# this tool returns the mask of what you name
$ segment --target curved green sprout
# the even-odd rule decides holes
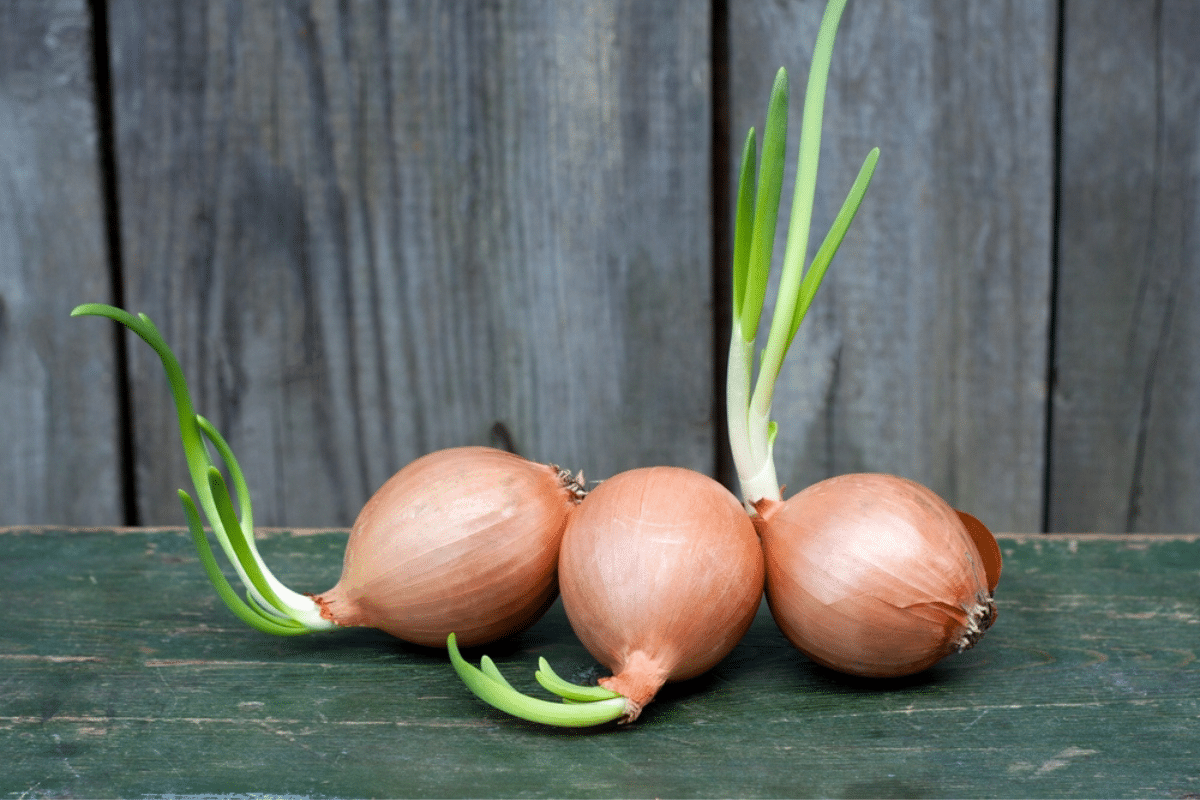
[[[784,358],[828,268],[863,199],[878,160],[878,147],[869,152],[847,197],[807,271],[803,269],[807,251],[814,200],[825,92],[835,35],[846,0],[830,0],[822,20],[813,55],[804,105],[797,174],[777,300],[756,381],[753,376],[754,348],[767,288],[784,167],[787,123],[788,85],[786,69],[778,71],[768,107],[762,156],[756,180],[754,160],[756,145],[755,130],[750,128],[743,150],[736,207],[733,264],[733,320],[727,379],[727,412],[731,445],[744,499],[748,505],[762,498],[782,499],[773,461],[773,444],[777,428],[769,418],[774,389]]]
[[[518,718],[559,727],[590,727],[620,719],[626,712],[626,699],[621,695],[598,686],[581,686],[567,682],[554,673],[544,658],[539,659],[539,668],[535,675],[537,682],[562,700],[558,702],[531,697],[518,691],[503,676],[490,657],[483,655],[479,669],[471,665],[463,659],[457,646],[455,634],[451,633],[447,639],[447,648],[452,665],[464,684],[480,699],[498,709]]]
[[[200,560],[217,593],[235,615],[259,631],[280,635],[292,635],[335,628],[335,623],[322,617],[315,601],[284,586],[267,568],[257,549],[253,535],[253,517],[248,487],[238,462],[227,442],[209,421],[195,412],[182,370],[176,358],[154,324],[145,314],[133,315],[121,309],[102,304],[82,304],[71,312],[72,317],[89,315],[105,317],[121,323],[142,338],[158,355],[163,365],[177,412],[183,449],[200,507],[185,490],[180,490],[179,495]],[[201,523],[201,508],[223,550],[233,565],[246,591],[246,600],[242,599],[221,571]],[[209,455],[209,442],[229,472],[239,503],[237,509],[225,480]]]

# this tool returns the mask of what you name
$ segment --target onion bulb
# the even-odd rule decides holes
[[[182,443],[200,508],[186,491],[179,494],[201,562],[220,597],[239,618],[258,630],[285,636],[346,626],[373,626],[416,645],[443,646],[449,633],[456,630],[467,644],[482,644],[514,633],[535,622],[555,599],[558,548],[569,517],[583,494],[582,477],[493,448],[475,447],[452,448],[425,456],[400,470],[373,495],[358,516],[348,541],[341,578],[331,590],[319,595],[300,594],[283,585],[265,565],[253,537],[253,517],[248,487],[232,450],[210,421],[196,414],[178,361],[150,319],[100,303],[78,306],[71,315],[99,315],[121,322],[147,342],[161,358],[177,410]],[[247,591],[244,601],[223,574],[202,527],[200,509]],[[234,484],[232,495],[208,449],[216,449]]]
[[[315,597],[323,616],[343,626],[373,626],[406,641],[429,646],[443,646],[450,631],[466,646],[486,643],[516,633],[539,619],[557,596],[556,570],[560,543],[580,489],[568,473],[501,450],[484,447],[462,447],[438,451],[413,461],[394,475],[369,500],[356,519],[347,544],[341,578],[333,588]]]
[[[994,538],[976,518],[957,512],[931,490],[913,481],[887,474],[845,474],[816,483],[784,502],[763,499],[755,506],[760,516],[755,520],[766,558],[766,594],[773,617],[788,639],[814,661],[841,672],[868,677],[893,677],[917,673],[949,655],[971,648],[997,617],[992,594],[1000,577],[1001,555]]]
[[[736,497],[712,478],[693,471],[669,466],[631,470],[601,483],[580,506],[564,537],[558,563],[564,608],[573,630],[592,655],[614,674],[599,683],[629,700],[626,721],[634,720],[665,682],[687,679],[705,673],[731,651],[748,629],[761,599],[764,574],[762,550],[750,520]]]
[[[450,652],[456,671],[478,696],[500,709],[526,719],[558,725],[589,725],[613,719],[634,721],[664,683],[698,676],[718,663],[738,643],[750,625],[762,596],[764,569],[762,551],[752,523],[737,498],[717,481],[694,471],[669,466],[630,470],[598,484],[577,508],[564,533],[559,559],[559,578],[564,609],[574,632],[591,655],[614,673],[595,687],[575,687],[558,679],[543,660],[537,678],[544,687],[572,702],[571,706],[533,699],[515,692],[485,657],[482,670],[466,664],[451,643]]]

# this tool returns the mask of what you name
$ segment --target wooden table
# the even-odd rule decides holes
[[[281,639],[246,628],[223,608],[206,582],[186,534],[179,530],[0,529],[4,621],[0,634],[0,797],[264,794],[315,797],[605,796],[1052,797],[1198,797],[1200,781],[1200,536],[1005,536],[998,622],[977,648],[909,680],[857,681],[818,668],[792,649],[763,610],[742,645],[706,677],[668,688],[635,725],[574,732],[525,724],[481,704],[459,683],[442,652],[409,647],[375,631],[354,630]],[[538,656],[545,656],[562,676],[578,681],[601,675],[556,608],[515,642],[485,648],[518,687],[540,693],[532,677]],[[299,590],[325,590],[338,577],[345,531],[265,533],[261,550],[283,580]]]

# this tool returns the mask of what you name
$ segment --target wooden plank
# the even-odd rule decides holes
[[[1183,797],[1200,793],[1200,743],[1197,739],[1200,603],[1193,588],[1200,565],[1200,537],[1000,537],[1006,566],[997,596],[999,620],[976,648],[911,679],[883,682],[855,681],[818,668],[790,647],[763,611],[739,647],[707,677],[669,687],[634,726],[582,732],[551,731],[504,716],[477,701],[458,683],[442,652],[406,646],[370,630],[277,639],[241,626],[212,596],[184,533],[174,530],[77,531],[0,529],[0,562],[11,567],[5,589],[24,602],[9,605],[0,639],[1,790],[11,795],[120,797],[265,793],[296,796],[488,796]],[[511,681],[533,694],[536,659],[543,655],[565,676],[580,682],[603,674],[571,634],[560,606],[518,639],[487,649]],[[296,589],[322,589],[336,579],[345,532],[271,532],[259,542],[267,560]]]
[[[0,410],[0,523],[110,524],[121,519],[121,489],[118,459],[113,337],[69,320],[71,307],[85,299],[108,300],[110,295],[91,62],[91,22],[84,0],[61,0],[57,2],[5,2],[0,5]]]
[[[1055,371],[1051,526],[1061,530],[1180,531],[1193,528],[1200,517],[1200,494],[1193,489],[1200,477],[1200,372],[1196,351],[1200,337],[1200,225],[1200,181],[1196,110],[1200,103],[1200,10],[1194,2],[1167,0],[1152,4],[1110,2],[1067,5],[1065,65],[1061,233]]]
[[[669,462],[711,472],[714,467],[711,316],[709,22],[701,4],[607,2],[393,3],[144,3],[116,0],[110,10],[128,306],[155,318],[192,379],[198,407],[225,433],[244,463],[262,524],[349,525],[366,497],[394,471],[421,453],[452,445],[487,443],[494,422],[504,423],[522,454],[603,477],[633,466]],[[139,508],[144,522],[176,522],[180,516],[173,490],[186,482],[159,368],[139,342],[131,351]]]
[[[773,414],[781,429],[775,451],[780,479],[797,489],[832,474],[857,471],[891,471],[918,480],[1001,531],[1042,529],[1053,172],[1056,4],[1047,0],[973,2],[848,3],[838,35],[831,70],[811,249],[815,251],[871,146],[880,146],[881,156],[871,189],[786,362]],[[774,71],[786,65],[792,82],[790,158],[795,159],[804,86],[823,3],[761,3],[748,0],[730,4],[732,147],[740,149],[751,124],[760,131]],[[789,214],[794,166],[789,164],[780,219]],[[776,263],[781,262],[786,223],[778,227]]]

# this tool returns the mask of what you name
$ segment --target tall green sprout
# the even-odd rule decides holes
[[[736,208],[733,265],[733,317],[727,380],[727,414],[731,446],[744,500],[749,506],[761,499],[782,499],[772,454],[777,427],[770,417],[775,385],[787,352],[825,274],[864,197],[879,156],[878,148],[871,150],[822,244],[805,271],[815,192],[825,93],[835,36],[846,0],[832,0],[827,6],[817,38],[805,96],[796,180],[779,288],[765,348],[762,353],[756,380],[754,376],[754,350],[768,283],[784,169],[787,126],[788,81],[785,69],[778,70],[768,107],[760,165],[755,175],[756,135],[751,127],[743,148]]]
[[[154,324],[145,314],[134,315],[116,307],[94,303],[77,306],[71,316],[102,316],[123,324],[150,345],[162,362],[176,408],[183,447],[189,471],[199,502],[199,507],[186,491],[180,490],[179,495],[200,560],[217,593],[235,615],[259,631],[281,635],[291,635],[335,628],[335,623],[321,617],[319,606],[310,598],[287,588],[269,570],[259,553],[253,535],[253,513],[248,487],[238,462],[226,441],[209,421],[195,412],[184,375],[178,361]],[[201,509],[212,530],[213,534],[234,567],[246,591],[245,601],[224,576],[211,548],[200,518]],[[212,458],[209,443],[227,468],[239,501],[236,508],[227,484]]]

